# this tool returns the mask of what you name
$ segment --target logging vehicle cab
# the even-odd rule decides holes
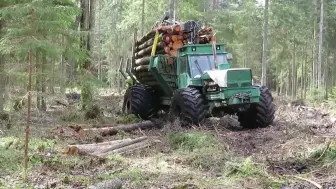
[[[274,121],[275,106],[273,103],[273,98],[267,87],[253,84],[252,77],[252,70],[249,68],[232,68],[232,55],[225,51],[225,44],[188,44],[178,48],[177,56],[171,56],[163,54],[157,54],[142,58],[144,61],[137,61],[133,51],[132,61],[127,61],[127,66],[126,71],[134,80],[135,84],[129,87],[125,93],[123,107],[123,112],[134,114],[145,120],[155,117],[160,110],[167,112],[171,115],[180,119],[182,125],[199,124],[203,122],[206,117],[213,116],[219,117],[226,114],[237,115],[241,126],[248,128],[263,127],[269,126]],[[152,48],[155,49],[155,41]]]

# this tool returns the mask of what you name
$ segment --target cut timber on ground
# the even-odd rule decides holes
[[[154,123],[150,121],[143,121],[143,122],[131,124],[122,125],[118,125],[114,126],[109,124],[95,125],[81,125],[83,124],[77,125],[69,125],[65,127],[58,127],[55,129],[57,135],[66,136],[68,137],[73,136],[77,136],[82,139],[85,135],[89,134],[98,133],[103,136],[114,135],[118,133],[120,131],[128,132],[140,129],[151,129],[155,127]],[[94,127],[92,128],[88,128],[89,127]],[[87,129],[83,129],[83,128],[87,128]]]
[[[84,129],[85,132],[92,132],[90,131],[96,132],[96,131],[100,132],[102,136],[113,135],[117,134],[120,130],[127,132],[128,132],[139,129],[151,129],[155,127],[154,123],[150,121],[144,121],[144,122],[132,124],[124,125],[119,125],[114,127],[112,126],[104,125],[104,127],[98,128],[96,128]]]
[[[89,144],[74,145],[70,145],[65,149],[64,153],[68,155],[89,155],[99,157],[103,157],[114,154],[121,154],[134,151],[138,149],[142,149],[151,146],[152,143],[148,140],[148,137],[138,137],[140,138],[131,139],[129,138],[121,140],[111,141],[101,143]]]

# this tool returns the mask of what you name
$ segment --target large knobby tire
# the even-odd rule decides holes
[[[274,120],[275,116],[275,105],[273,102],[273,98],[271,93],[267,87],[263,86],[255,86],[260,88],[260,102],[251,104],[250,108],[247,111],[238,113],[238,122],[239,120],[241,126],[245,128],[261,128],[266,127],[272,124]]]
[[[204,99],[202,94],[201,94],[199,90],[192,88],[184,88],[180,89],[177,89],[174,93],[173,97],[172,98],[171,111],[170,109],[171,116],[179,118],[182,126],[193,125],[197,125],[203,122],[205,119],[207,112],[206,107],[204,103]]]
[[[123,108],[122,109],[123,113],[129,114],[133,114],[139,117],[144,120],[148,120],[149,119],[156,115],[157,111],[157,102],[156,102],[153,94],[154,92],[151,88],[143,85],[137,84],[136,85],[130,86],[127,90],[124,96]]]

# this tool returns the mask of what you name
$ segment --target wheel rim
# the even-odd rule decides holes
[[[126,111],[125,109],[126,113],[127,114],[131,114],[132,110],[131,112],[131,105],[130,101],[127,101],[126,104]]]

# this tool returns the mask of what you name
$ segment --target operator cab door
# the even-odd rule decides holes
[[[190,77],[189,76],[189,68],[187,60],[187,56],[183,56],[178,58],[178,65],[177,69],[178,77],[178,88],[184,88],[188,86],[189,84]]]

